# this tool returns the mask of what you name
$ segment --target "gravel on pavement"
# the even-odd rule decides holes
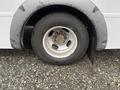
[[[0,50],[0,90],[120,90],[120,50],[106,50],[98,52],[97,52],[96,56],[95,54],[94,64],[92,65],[88,57],[86,56],[78,63],[66,66],[62,66],[50,65],[44,63],[35,56],[33,52],[28,50],[24,51],[16,50]]]

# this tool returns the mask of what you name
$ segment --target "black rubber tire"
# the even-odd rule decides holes
[[[31,41],[32,47],[34,51],[38,56],[40,59],[47,63],[51,64],[62,65],[71,64],[81,59],[85,54],[88,48],[89,40],[89,36],[86,28],[82,22],[77,18],[70,14],[61,12],[57,12],[59,13],[53,13],[45,16],[39,21],[38,22],[35,26],[34,31],[33,30]],[[78,44],[77,48],[73,54],[65,58],[56,58],[51,56],[44,50],[42,42],[44,34],[45,34],[47,30],[48,30],[52,27],[54,26],[63,26],[67,27],[72,28],[73,31],[76,35],[78,40]]]

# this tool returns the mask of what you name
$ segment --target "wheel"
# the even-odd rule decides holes
[[[32,36],[31,43],[34,51],[38,56],[39,58],[45,62],[52,64],[62,65],[74,63],[76,61],[80,60],[86,52],[88,48],[89,40],[89,36],[85,26],[84,25],[80,20],[72,15],[65,13],[60,12],[58,13],[53,13],[45,16],[39,21],[38,22],[35,26]]]

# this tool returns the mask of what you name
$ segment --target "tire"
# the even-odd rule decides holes
[[[88,48],[89,40],[89,36],[85,26],[84,25],[80,20],[72,15],[71,15],[67,13],[60,12],[58,13],[53,13],[45,16],[40,20],[38,22],[35,26],[34,31],[33,30],[31,41],[32,47],[34,51],[40,59],[47,63],[51,64],[62,65],[71,64],[81,59],[85,54]],[[71,45],[70,46],[66,46],[69,45],[68,43],[69,41]],[[52,30],[48,33],[46,33],[50,30]],[[70,41],[67,40],[71,38],[71,41],[69,40]],[[50,32],[52,34],[50,37]],[[55,43],[55,44],[51,44],[51,43]],[[70,34],[73,33],[74,35]],[[52,27],[55,29],[52,29]],[[70,31],[67,30],[69,29]],[[54,45],[56,44],[56,46]],[[74,51],[73,49],[74,47]],[[65,51],[66,49],[66,53]],[[63,48],[65,49],[62,49]]]

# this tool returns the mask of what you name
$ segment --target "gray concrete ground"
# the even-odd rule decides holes
[[[39,60],[37,58],[31,51],[8,50],[7,50],[0,50],[0,90],[120,90],[120,50],[107,50],[99,52],[98,52],[96,56],[95,55],[94,65],[92,65],[87,56],[81,61],[79,63],[67,66],[58,66],[45,64]]]

